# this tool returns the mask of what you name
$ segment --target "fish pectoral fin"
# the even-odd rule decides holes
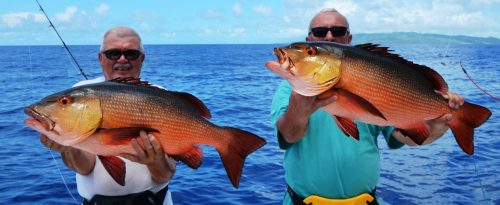
[[[396,130],[400,132],[404,135],[411,138],[412,141],[419,145],[422,145],[423,143],[428,137],[430,133],[430,129],[428,125],[424,122],[420,122],[409,126],[410,127],[404,129],[396,128]]]
[[[181,154],[177,155],[170,155],[173,159],[177,161],[181,161],[187,165],[191,168],[196,169],[200,167],[202,162],[203,154],[202,149],[196,146],[191,146],[187,151]]]
[[[192,105],[194,105],[195,109],[199,111],[200,116],[205,117],[203,118],[209,119],[211,118],[211,114],[209,110],[206,106],[201,100],[194,96],[188,93],[182,92],[169,91],[171,94],[184,100],[188,102]]]
[[[353,121],[349,119],[336,116],[333,116],[333,117],[339,128],[343,131],[345,135],[350,136],[359,141],[359,132],[357,128],[357,126]]]
[[[106,170],[115,181],[122,186],[126,185],[125,184],[125,177],[126,173],[125,162],[121,159],[115,156],[98,156],[101,162]]]
[[[131,138],[132,139],[140,136],[140,131],[143,130],[147,132],[159,132],[156,130],[151,128],[135,127],[128,127],[126,128],[120,128],[104,129],[100,129],[95,133],[97,134],[96,138],[104,144],[109,145],[122,145],[130,143]]]
[[[387,118],[371,103],[365,99],[355,94],[343,89],[338,89],[336,90],[337,96],[337,102],[343,104],[344,108],[352,110],[353,112],[357,112],[363,115],[369,115],[379,117],[385,120],[387,120]]]

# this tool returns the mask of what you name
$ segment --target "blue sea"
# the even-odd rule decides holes
[[[269,60],[275,60],[272,50],[276,45],[146,45],[146,58],[142,74],[144,79],[172,90],[188,92],[196,96],[205,103],[212,113],[211,121],[219,125],[237,127],[254,133],[266,139],[268,143],[246,159],[239,189],[234,189],[228,179],[216,150],[212,147],[204,146],[204,160],[200,169],[194,170],[181,163],[177,164],[177,171],[170,185],[175,204],[280,204],[284,196],[285,186],[283,164],[284,151],[279,149],[270,118],[270,106],[273,95],[281,79],[266,69],[263,64]],[[500,45],[393,44],[389,46],[397,53],[410,60],[433,68],[444,76],[451,90],[462,94],[466,100],[489,108],[493,113],[492,117],[483,125],[475,130],[475,154],[469,157],[460,150],[450,131],[431,145],[419,147],[406,147],[396,150],[388,150],[384,140],[380,140],[382,171],[377,193],[385,204],[500,204],[500,103],[482,92],[469,80],[460,68],[460,62],[479,85],[495,96],[500,96]],[[23,125],[23,119],[27,118],[23,111],[26,106],[52,93],[68,88],[82,79],[66,51],[60,46],[1,46],[0,51],[0,91],[2,95],[0,99],[0,204],[74,204],[82,200],[77,192],[74,173],[63,164],[59,154],[52,152],[40,144],[37,133]],[[97,59],[98,45],[69,47],[86,74],[91,78],[98,77],[101,72]]]

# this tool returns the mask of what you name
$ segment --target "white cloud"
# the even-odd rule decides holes
[[[169,32],[162,34],[166,37],[171,38],[176,37],[177,33],[176,35],[176,32]]]
[[[259,14],[266,16],[271,16],[273,13],[273,11],[271,7],[261,6],[255,6],[254,8],[253,6],[253,11]]]
[[[208,9],[206,10],[201,13],[201,17],[203,18],[210,19],[216,19],[220,17],[221,16],[219,12],[215,10],[211,9]]]
[[[243,11],[240,4],[238,3],[237,3],[233,6],[233,10],[236,15],[240,15]]]
[[[346,16],[349,16],[356,12],[358,8],[358,5],[353,2],[349,1],[330,0],[326,0],[321,7],[322,9],[327,8],[334,8]]]
[[[77,8],[76,6],[69,6],[71,7],[67,7],[66,10],[62,13],[57,13],[56,16],[56,20],[63,22],[70,22],[71,18],[76,14],[78,9]]]
[[[247,33],[245,33],[246,29],[243,27],[235,27],[237,28],[233,28],[228,31],[230,37],[238,37],[243,36]]]
[[[289,28],[285,28],[287,29],[283,29],[276,32],[272,33],[272,37],[277,38],[288,38],[302,36],[305,38],[305,37],[307,33],[307,29],[303,28],[305,29]]]
[[[110,5],[106,4],[107,3],[102,3],[100,6],[95,9],[95,13],[99,15],[103,15],[107,13],[110,8]]]
[[[291,21],[289,17],[288,16],[284,16],[283,19],[286,23],[290,23]]]
[[[30,21],[38,23],[46,21],[44,15],[39,13],[25,12],[18,12],[16,13],[12,13],[6,14],[1,16],[2,23],[6,25],[10,28],[13,28],[21,25],[25,22]]]

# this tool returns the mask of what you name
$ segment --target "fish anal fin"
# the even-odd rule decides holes
[[[424,141],[428,138],[430,132],[429,127],[426,123],[422,121],[423,122],[416,123],[403,129],[397,128],[395,129],[400,132],[404,135],[411,138],[412,141],[419,145],[422,145]]]
[[[359,132],[357,128],[357,126],[353,121],[349,119],[336,116],[333,116],[333,117],[339,128],[343,131],[345,135],[350,136],[359,141]]]
[[[196,146],[191,146],[187,151],[177,155],[170,155],[174,160],[183,162],[191,168],[196,169],[200,167],[202,163],[203,155],[202,149]]]
[[[106,170],[110,175],[119,185],[124,186],[125,184],[125,179],[126,171],[125,162],[121,159],[119,157],[113,156],[98,156],[101,162]]]
[[[171,94],[184,100],[190,103],[195,106],[195,107],[199,112],[199,114],[203,117],[207,119],[209,119],[211,118],[211,114],[209,110],[206,106],[201,100],[194,96],[188,93],[184,92],[180,92],[170,91]]]
[[[121,128],[101,129],[97,130],[96,134],[97,134],[96,138],[104,144],[109,145],[120,145],[129,144],[131,139],[135,138],[140,136],[139,131],[143,130],[147,132],[159,132],[156,130],[151,128],[135,127],[128,127],[126,128]]]
[[[341,104],[344,108],[363,115],[369,115],[379,117],[385,120],[387,120],[385,116],[371,103],[365,99],[355,94],[343,89],[337,89],[335,90],[337,97],[337,101],[335,102]]]

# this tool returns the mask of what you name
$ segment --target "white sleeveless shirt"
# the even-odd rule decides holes
[[[118,196],[141,192],[148,190],[156,193],[169,184],[168,182],[161,184],[155,182],[152,177],[146,165],[130,161],[130,160],[120,157],[120,158],[124,160],[126,169],[125,186],[122,186],[116,183],[114,179],[108,174],[99,158],[96,158],[95,166],[92,172],[87,175],[81,175],[77,173],[76,176],[77,188],[80,195],[88,200],[89,200],[96,194],[108,196]],[[89,84],[104,82],[106,78],[100,77],[95,79],[82,81],[74,85],[73,87]],[[163,205],[173,205],[170,189],[166,194]]]

